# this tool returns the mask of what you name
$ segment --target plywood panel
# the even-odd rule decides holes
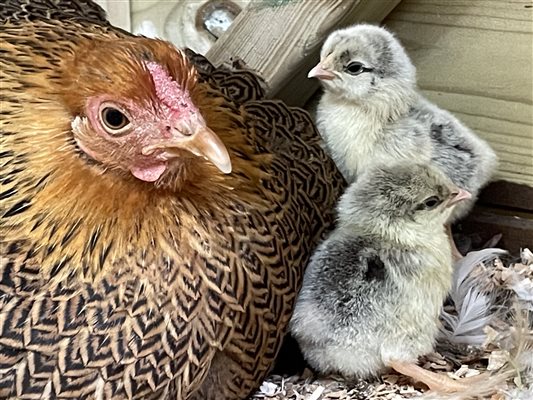
[[[452,112],[480,135],[489,141],[500,157],[500,167],[496,177],[533,186],[533,0],[476,0],[405,0],[385,19],[385,24],[395,32],[407,49],[417,67],[419,85],[429,99]]]
[[[109,21],[115,26],[119,27],[130,32],[131,28],[131,19],[130,4],[130,0],[95,0],[100,6],[106,10]]]

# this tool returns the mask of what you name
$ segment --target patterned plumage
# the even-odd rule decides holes
[[[245,398],[267,373],[279,348],[309,254],[332,222],[334,202],[345,184],[334,165],[320,148],[320,139],[307,113],[274,100],[264,100],[260,81],[251,72],[213,67],[206,59],[189,51],[186,57],[163,41],[134,37],[109,25],[102,10],[90,1],[56,0],[25,1],[7,0],[0,11],[1,81],[2,89],[0,161],[2,165],[1,181],[0,350],[0,398],[133,399],[169,398],[228,399]],[[141,181],[119,169],[108,168],[86,156],[73,137],[72,121],[82,113],[84,97],[93,89],[135,98],[150,90],[150,81],[136,80],[128,61],[140,59],[157,62],[171,70],[176,82],[189,81],[191,96],[210,128],[219,136],[230,154],[233,172],[227,176],[199,157],[185,157],[178,168],[170,169],[155,183]]]

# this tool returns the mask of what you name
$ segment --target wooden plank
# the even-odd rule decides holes
[[[100,6],[106,10],[109,21],[115,26],[119,27],[127,31],[131,31],[131,10],[130,0],[95,0]]]
[[[404,0],[383,22],[395,32],[407,49],[417,68],[419,85],[428,98],[453,113],[482,137],[489,141],[500,157],[499,169],[495,178],[533,186],[533,23],[533,0],[476,0]]]
[[[327,35],[333,30],[343,25],[359,21],[376,22],[381,21],[401,0],[326,0],[318,1],[296,0],[260,0],[251,2],[237,17],[229,29],[213,46],[207,53],[208,59],[216,65],[227,61],[231,58],[240,58],[251,68],[259,72],[265,79],[269,88],[269,95],[281,98],[291,105],[303,105],[318,87],[316,80],[307,79],[308,70],[318,62],[320,48]]]

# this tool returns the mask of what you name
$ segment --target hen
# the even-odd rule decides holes
[[[320,146],[320,139],[307,113],[274,100],[264,100],[260,82],[252,73],[214,67],[200,55],[182,53],[164,41],[135,37],[109,25],[102,10],[89,0],[6,1],[1,8],[1,159],[0,372],[0,398],[124,399],[235,399],[247,397],[269,370],[284,335],[311,250],[332,224],[334,203],[345,182]]]

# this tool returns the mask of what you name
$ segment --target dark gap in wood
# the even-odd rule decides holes
[[[493,182],[480,192],[478,203],[480,204],[502,208],[529,211],[533,211],[533,187],[521,184],[501,180]]]
[[[453,230],[457,235],[466,237],[472,242],[471,246],[473,250],[480,248],[483,244],[493,237],[498,234],[502,234],[502,240],[495,246],[508,250],[511,254],[518,255],[522,248],[533,248],[533,212],[518,212],[490,207],[477,205],[469,216],[455,224]]]

